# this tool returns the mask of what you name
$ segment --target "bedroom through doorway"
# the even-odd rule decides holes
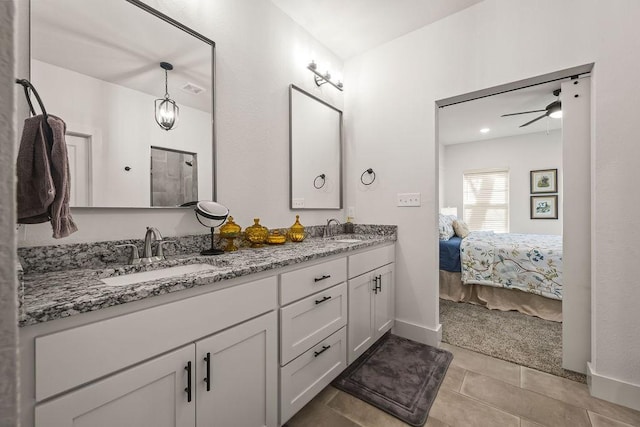
[[[569,116],[570,138],[576,125],[584,127],[582,110],[567,99],[577,97],[577,87],[590,89],[589,73],[568,74],[512,84],[478,96],[459,97],[438,103],[439,206],[440,288],[439,303],[444,342],[585,383],[586,361],[583,368],[580,358],[590,356],[572,342],[565,343],[567,332],[579,325],[574,312],[582,312],[584,307],[570,307],[567,303],[584,305],[585,301],[566,296],[565,271],[567,240],[575,231],[566,234],[564,218],[573,187],[564,185],[585,172],[567,160],[566,134],[563,130]],[[567,312],[571,320],[564,325]],[[569,140],[569,147],[574,147],[575,141]],[[576,288],[569,286],[569,294]]]

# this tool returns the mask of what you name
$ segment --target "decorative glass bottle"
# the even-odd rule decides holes
[[[290,228],[288,234],[289,240],[293,242],[301,242],[305,239],[306,235],[304,226],[299,222],[299,215],[296,215],[296,220],[294,224]]]
[[[224,225],[220,227],[220,237],[227,240],[227,243],[223,250],[226,252],[237,251],[238,247],[234,245],[234,240],[239,236],[241,231],[241,227],[233,221],[233,217],[229,216],[228,220]]]
[[[250,226],[245,229],[245,237],[251,244],[251,248],[258,248],[263,246],[267,239],[269,232],[267,228],[259,224],[259,218],[254,218],[254,225]]]

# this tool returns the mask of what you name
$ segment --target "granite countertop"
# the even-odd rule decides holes
[[[247,248],[213,257],[196,254],[172,256],[163,261],[148,265],[132,265],[116,264],[97,269],[68,269],[63,271],[23,273],[20,294],[20,317],[19,326],[26,326],[75,315],[146,298],[219,282],[260,272],[289,266],[308,261],[377,245],[396,240],[396,232],[389,234],[362,234],[335,236],[333,239],[309,238],[302,242],[252,249]],[[216,267],[212,270],[176,276],[123,286],[108,285],[101,281],[101,278],[186,264],[210,264]],[[342,238],[355,238],[359,241],[346,243],[337,241]]]

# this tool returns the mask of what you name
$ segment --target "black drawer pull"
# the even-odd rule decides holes
[[[330,275],[322,275],[324,276],[314,278],[314,282],[318,282],[329,278],[332,276]]]
[[[382,278],[380,274],[379,276],[378,274],[377,279],[376,289],[381,292]]]
[[[320,300],[315,300],[315,304],[317,305],[322,303],[332,298],[331,296],[326,296],[324,297]]]
[[[378,292],[378,278],[377,276],[373,278],[374,284],[373,290],[376,295]]]
[[[206,390],[210,392],[210,367],[211,359],[210,352],[207,352],[206,357],[205,355],[204,360],[206,363],[206,376],[204,380],[206,384]]]
[[[332,346],[328,345],[325,345],[327,346],[322,346],[322,349],[319,351],[314,352],[314,357],[318,357],[321,354],[327,350]]]
[[[192,398],[192,392],[191,371],[191,361],[189,361],[184,369],[186,370],[187,374],[187,386],[184,390],[187,394],[187,402],[191,402]]]

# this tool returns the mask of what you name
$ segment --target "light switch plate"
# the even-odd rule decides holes
[[[353,220],[355,217],[355,207],[348,207],[347,210],[347,216]]]
[[[296,199],[292,199],[292,208],[296,209],[297,208],[304,208],[305,206],[305,199],[303,198],[294,198]]]
[[[397,207],[412,207],[421,206],[421,197],[420,193],[397,193]]]

